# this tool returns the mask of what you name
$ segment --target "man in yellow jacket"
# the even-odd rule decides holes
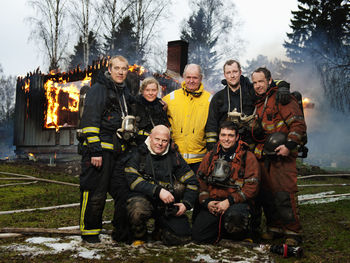
[[[172,92],[164,97],[163,100],[168,104],[167,113],[172,131],[172,138],[178,147],[178,150],[194,172],[196,173],[199,166],[206,152],[205,126],[207,121],[210,101],[212,96],[208,91],[205,91],[202,82],[203,77],[201,67],[196,64],[187,64],[183,74],[184,80],[181,85],[181,88]]]

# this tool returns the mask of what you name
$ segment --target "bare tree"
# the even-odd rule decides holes
[[[160,24],[162,20],[166,17],[166,10],[171,6],[171,1],[155,0],[135,0],[131,2],[130,16],[135,27],[135,31],[136,37],[138,41],[136,51],[137,49],[137,57],[139,58],[139,62],[144,62],[144,58],[148,48],[150,44],[151,39],[157,34],[156,26]]]
[[[36,12],[36,16],[28,17],[28,21],[34,26],[29,40],[35,40],[44,51],[48,57],[50,62],[49,70],[60,68],[58,63],[64,59],[65,51],[68,44],[69,37],[67,35],[64,30],[65,26],[67,10],[66,7],[68,0],[29,0],[28,3]]]
[[[97,12],[101,21],[103,25],[104,31],[106,32],[105,37],[107,37],[111,39],[113,39],[116,31],[117,33],[118,26],[122,20],[125,16],[126,11],[128,10],[133,1],[111,0],[102,0],[97,10]],[[110,51],[115,49],[114,45],[114,41],[111,41],[111,47],[109,47]]]
[[[9,121],[14,111],[15,101],[15,77],[11,76],[5,76],[3,72],[3,70],[1,64],[0,65],[0,95],[1,99],[0,110],[0,122],[5,122]]]
[[[71,0],[72,7],[70,14],[71,14],[76,27],[78,32],[78,35],[82,37],[83,46],[84,62],[84,68],[88,65],[90,53],[89,39],[89,35],[90,31],[94,33],[97,31],[98,25],[98,21],[96,13],[96,9],[90,0],[81,0],[77,1],[75,0]]]

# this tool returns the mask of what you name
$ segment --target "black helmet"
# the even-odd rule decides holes
[[[263,150],[265,154],[270,155],[274,155],[276,154],[275,149],[280,145],[282,145],[286,143],[287,141],[287,135],[284,133],[280,132],[277,132],[270,134],[267,138],[264,145],[264,149]]]

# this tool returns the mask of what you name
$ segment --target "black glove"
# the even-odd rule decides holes
[[[278,90],[276,96],[276,100],[283,105],[289,104],[291,100],[290,85],[289,83],[285,81],[282,81],[277,84]]]

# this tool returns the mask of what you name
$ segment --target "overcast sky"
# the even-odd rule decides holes
[[[291,10],[296,10],[297,6],[297,0],[234,0],[239,17],[243,24],[240,30],[241,37],[246,41],[245,52],[239,58],[243,65],[247,59],[255,58],[259,53],[267,56],[271,59],[277,57],[283,59],[285,58],[285,51],[282,45],[286,38],[286,32],[291,32],[289,27],[291,16]],[[24,21],[24,18],[32,15],[32,9],[26,4],[27,0],[11,0],[7,1],[1,1],[0,16],[1,33],[2,35],[0,43],[0,63],[2,66],[5,74],[18,75],[25,75],[27,72],[35,70],[39,65],[42,70],[46,69],[38,50],[33,42],[28,42],[28,38],[30,33],[30,25]],[[173,18],[168,20],[170,25],[163,25],[163,36],[165,41],[179,40],[179,26],[182,19],[187,17],[191,13],[188,7],[187,0],[174,0],[177,6],[174,10]]]

